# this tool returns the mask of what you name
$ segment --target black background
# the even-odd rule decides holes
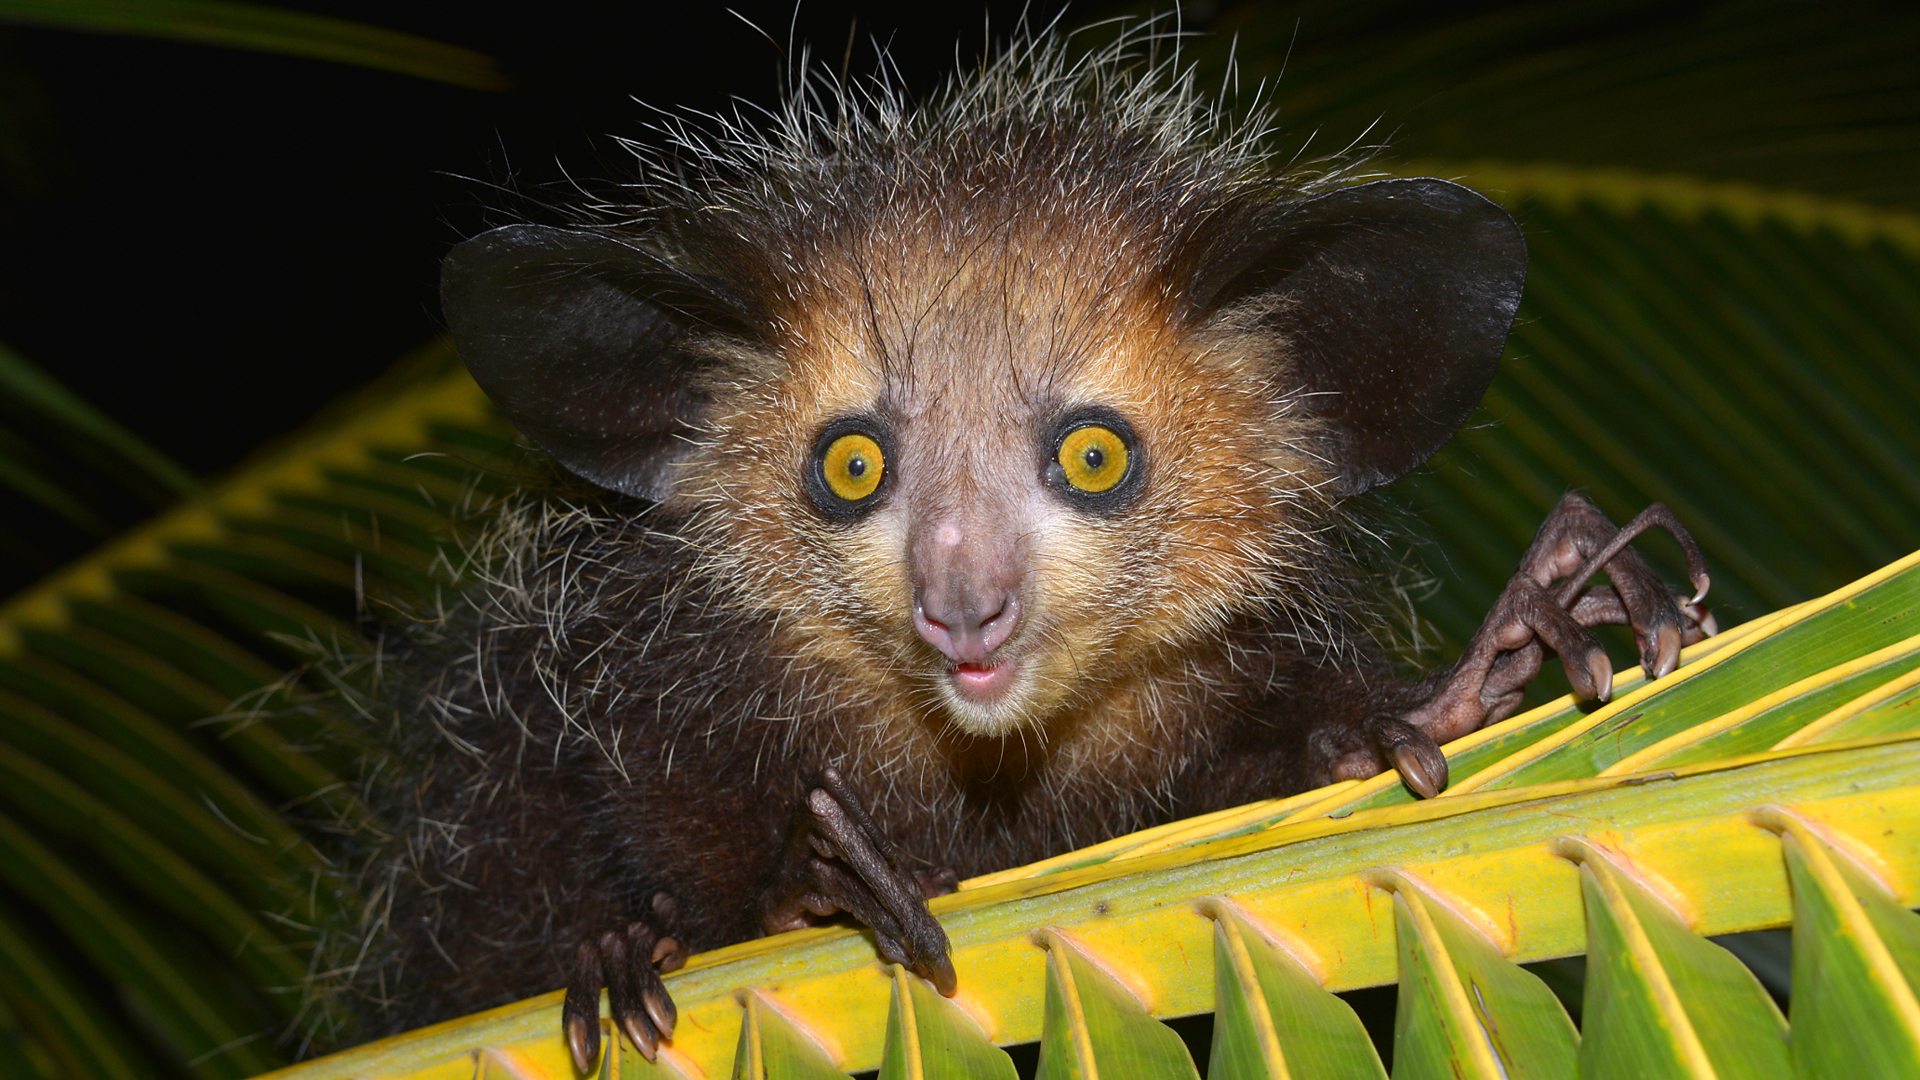
[[[788,41],[799,41],[838,68],[852,41],[851,71],[871,71],[874,40],[884,41],[910,85],[924,93],[952,70],[955,53],[971,60],[1028,6],[809,3],[678,7],[648,3],[443,6],[335,3],[308,8],[467,47],[494,56],[513,87],[506,93],[478,92],[340,64],[126,36],[20,28],[0,37],[0,91],[14,96],[15,130],[0,177],[0,340],[197,473],[215,475],[436,333],[438,260],[454,242],[483,228],[494,181],[539,188],[571,175],[618,180],[629,166],[608,135],[646,137],[647,105],[709,111],[777,100]],[[1029,19],[1048,19],[1061,5],[1032,4]],[[1099,12],[1081,4],[1074,21]]]
[[[633,161],[612,136],[659,141],[648,128],[660,111],[713,112],[775,105],[788,78],[789,54],[806,47],[818,65],[866,76],[883,47],[911,91],[923,95],[1025,19],[1043,25],[1068,7],[1060,2],[963,5],[828,2],[685,5],[568,2],[533,5],[401,4],[319,0],[303,4],[263,3],[417,35],[491,56],[509,84],[504,91],[473,90],[341,63],[151,37],[0,24],[0,346],[17,353],[189,472],[210,483],[439,334],[438,263],[447,250],[518,204],[503,186],[559,202],[571,176],[609,185],[633,176]],[[54,484],[87,509],[79,521],[0,480],[0,597],[24,589],[171,505],[178,496],[48,423],[39,406],[0,400],[0,464]],[[1069,26],[1100,19],[1112,4],[1079,3],[1066,13]],[[1181,16],[1193,27],[1208,21],[1191,5]]]

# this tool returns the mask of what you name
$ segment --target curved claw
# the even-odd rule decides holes
[[[1583,668],[1582,695],[1603,703],[1611,699],[1614,670],[1610,659],[1604,651],[1596,647],[1587,654]]]
[[[677,1010],[668,995],[648,995],[644,999],[647,1012],[651,1021],[664,1038],[670,1039],[677,1020]]]
[[[662,936],[655,944],[651,957],[654,967],[663,975],[679,970],[686,962],[687,954],[678,941],[674,937]]]
[[[944,995],[951,996],[958,985],[945,932],[926,906],[929,889],[954,879],[950,870],[923,876],[904,871],[899,853],[867,812],[861,800],[837,769],[824,769],[818,785],[806,793],[789,837],[786,860],[762,901],[762,923],[769,932],[795,928],[818,916],[845,913],[871,929],[882,958],[898,963],[933,983]]]
[[[576,1073],[587,1074],[599,1060],[600,1052],[599,998],[604,979],[600,953],[595,941],[582,942],[577,950],[573,974],[566,991],[562,1010],[563,1028]]]
[[[1671,511],[1656,502],[1619,529],[1585,498],[1569,493],[1549,515],[1509,583],[1457,663],[1429,680],[1423,698],[1400,718],[1431,745],[1457,738],[1518,709],[1524,687],[1539,673],[1544,649],[1558,654],[1576,695],[1604,702],[1612,695],[1615,667],[1590,631],[1600,625],[1629,625],[1634,630],[1641,665],[1650,678],[1664,677],[1678,666],[1682,648],[1717,631],[1712,615],[1698,603],[1710,583],[1701,549]],[[1446,786],[1445,760],[1435,744],[1431,760],[1415,744],[1393,736],[1391,727],[1377,723],[1363,724],[1359,733],[1378,756],[1378,764],[1357,760],[1367,753],[1337,740],[1331,775],[1353,776],[1391,761],[1414,791],[1430,797]],[[1697,596],[1675,595],[1630,544],[1641,534],[1658,526],[1681,545]],[[1611,585],[1589,584],[1595,575],[1605,572]]]
[[[562,1008],[563,1029],[576,1073],[585,1074],[591,1072],[601,1056],[600,991],[606,988],[610,1016],[643,1057],[655,1060],[661,1040],[671,1039],[678,1013],[659,975],[684,962],[684,955],[675,939],[662,936],[647,922],[632,922],[623,929],[602,933],[579,944]]]
[[[599,943],[608,976],[609,1009],[620,1028],[645,1058],[652,1061],[657,1054],[659,1035],[643,1012],[642,995],[626,940],[619,934],[610,932],[602,936]]]
[[[1376,775],[1389,765],[1398,771],[1404,783],[1419,796],[1430,799],[1445,789],[1449,778],[1448,762],[1434,739],[1418,727],[1396,718],[1375,717],[1344,733],[1321,775],[1322,780],[1363,779]]]
[[[1662,678],[1671,673],[1678,665],[1682,643],[1682,633],[1679,627],[1671,625],[1663,625],[1655,631],[1650,650],[1642,649],[1642,665],[1649,677],[1655,679]]]
[[[1689,620],[1690,626],[1684,632],[1688,644],[1717,635],[1719,631],[1717,621],[1710,610],[1695,602],[1688,601],[1680,603],[1680,608],[1684,616]]]
[[[942,996],[951,997],[957,992],[957,976],[950,957],[944,950],[908,968],[916,974],[929,981]]]
[[[1390,753],[1396,768],[1409,788],[1422,798],[1433,798],[1444,790],[1449,779],[1446,759],[1429,739],[1426,748],[1409,745],[1398,746]]]

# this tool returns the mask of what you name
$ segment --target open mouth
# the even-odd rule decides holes
[[[1018,666],[1015,660],[1000,660],[993,663],[960,662],[953,665],[950,676],[952,686],[962,698],[980,704],[991,704],[1005,695],[1014,682]]]

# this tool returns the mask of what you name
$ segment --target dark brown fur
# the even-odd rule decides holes
[[[527,579],[495,583],[496,609],[449,626],[462,648],[416,704],[435,729],[414,744],[425,762],[391,761],[407,772],[394,816],[417,823],[372,886],[380,918],[359,984],[389,1005],[384,1025],[396,1030],[508,1002],[564,984],[574,941],[640,912],[656,889],[683,899],[677,933],[695,951],[758,935],[758,914],[749,903],[715,904],[711,898],[757,897],[806,783],[828,762],[850,767],[874,813],[928,867],[948,865],[964,877],[1035,860],[1127,831],[1304,787],[1306,723],[1380,705],[1382,686],[1362,686],[1248,620],[1213,642],[1122,678],[1060,729],[985,741],[946,733],[931,709],[885,721],[862,690],[827,667],[803,674],[771,624],[743,614],[694,572],[694,556],[667,518],[645,512],[632,519],[530,506],[500,536],[529,561]],[[1153,712],[1188,722],[1163,724],[1138,755],[1103,728],[1151,697]],[[545,619],[559,603],[573,608],[558,639]],[[555,704],[555,693],[583,710],[570,722]]]
[[[575,390],[576,357],[603,339],[567,337],[543,355],[546,321],[456,331],[489,392],[567,467],[632,495],[530,497],[502,508],[474,562],[488,576],[402,665],[420,677],[398,706],[413,734],[383,767],[397,833],[366,874],[369,922],[355,977],[399,1028],[562,986],[577,942],[644,914],[656,890],[678,899],[674,935],[696,951],[756,935],[794,810],[823,767],[836,766],[908,857],[970,877],[1190,814],[1302,789],[1364,744],[1361,725],[1416,701],[1355,631],[1349,494],[1411,467],[1452,430],[1490,377],[1519,289],[1507,264],[1471,371],[1431,409],[1422,386],[1328,387],[1313,305],[1271,284],[1298,267],[1270,260],[1300,208],[1338,187],[1339,169],[1275,166],[1258,112],[1243,125],[1196,93],[1189,73],[1134,56],[1165,41],[1136,34],[1089,60],[1037,38],[916,112],[892,88],[809,84],[770,131],[677,129],[677,158],[649,157],[633,200],[586,213],[570,232],[527,231],[505,241],[501,296],[449,301],[483,323],[515,301],[635,335]],[[975,564],[1008,564],[1021,597],[1017,689],[990,705],[968,705],[942,687],[954,667],[914,629],[926,532],[963,534]],[[1138,435],[1144,479],[1124,507],[1092,511],[1044,487],[1048,425],[1089,402],[1123,415]],[[891,432],[895,488],[880,508],[852,522],[822,515],[800,481],[822,425],[855,413]],[[1387,456],[1365,449],[1351,409],[1327,400],[1422,414]],[[1366,316],[1353,329],[1358,366],[1401,352],[1442,365]],[[575,430],[636,377],[658,380],[608,413],[631,428],[631,446]],[[597,254],[521,268],[511,259],[575,240]],[[1418,196],[1457,201],[1457,189],[1431,181]],[[1345,209],[1313,228],[1349,235]]]

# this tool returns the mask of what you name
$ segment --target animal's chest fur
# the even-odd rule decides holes
[[[466,655],[445,658],[425,711],[448,718],[446,736],[429,738],[437,802],[458,802],[459,809],[425,816],[460,820],[471,835],[550,828],[557,818],[574,823],[535,847],[574,847],[620,895],[704,881],[734,900],[779,846],[806,785],[828,764],[839,767],[868,802],[877,821],[918,859],[968,875],[1019,864],[1192,811],[1191,777],[1211,766],[1237,713],[1252,713],[1278,677],[1271,651],[1260,664],[1226,663],[1216,642],[1207,668],[1176,652],[1144,662],[1131,678],[1110,680],[1050,727],[987,740],[953,733],[914,685],[876,693],[870,680],[804,656],[769,625],[700,580],[696,558],[667,522],[617,524],[581,517],[567,529],[541,535],[538,547],[553,554],[507,584],[490,588]]]
[[[943,946],[902,878],[914,863],[967,876],[1034,860],[1147,825],[1308,786],[1379,749],[1367,739],[1411,699],[1349,640],[1349,498],[1415,468],[1457,429],[1490,380],[1518,299],[1526,253],[1510,217],[1477,195],[1439,180],[1342,185],[1343,163],[1302,164],[1274,153],[1268,119],[1219,109],[1149,31],[1085,59],[1062,43],[1030,40],[914,109],[894,85],[807,80],[765,131],[724,121],[714,139],[687,127],[619,201],[581,211],[569,225],[510,224],[463,243],[446,260],[441,294],[451,333],[476,380],[529,439],[598,492],[504,508],[462,615],[413,659],[423,682],[399,707],[412,735],[382,796],[400,829],[375,864],[383,985],[431,978],[444,1016],[571,981],[568,1028],[579,1072],[595,1059],[591,1002],[629,935],[669,934],[696,951],[834,910],[866,920],[876,898],[922,930],[916,970],[950,980]],[[879,871],[866,848],[890,839],[904,864]],[[1417,763],[1445,775],[1430,739]]]

